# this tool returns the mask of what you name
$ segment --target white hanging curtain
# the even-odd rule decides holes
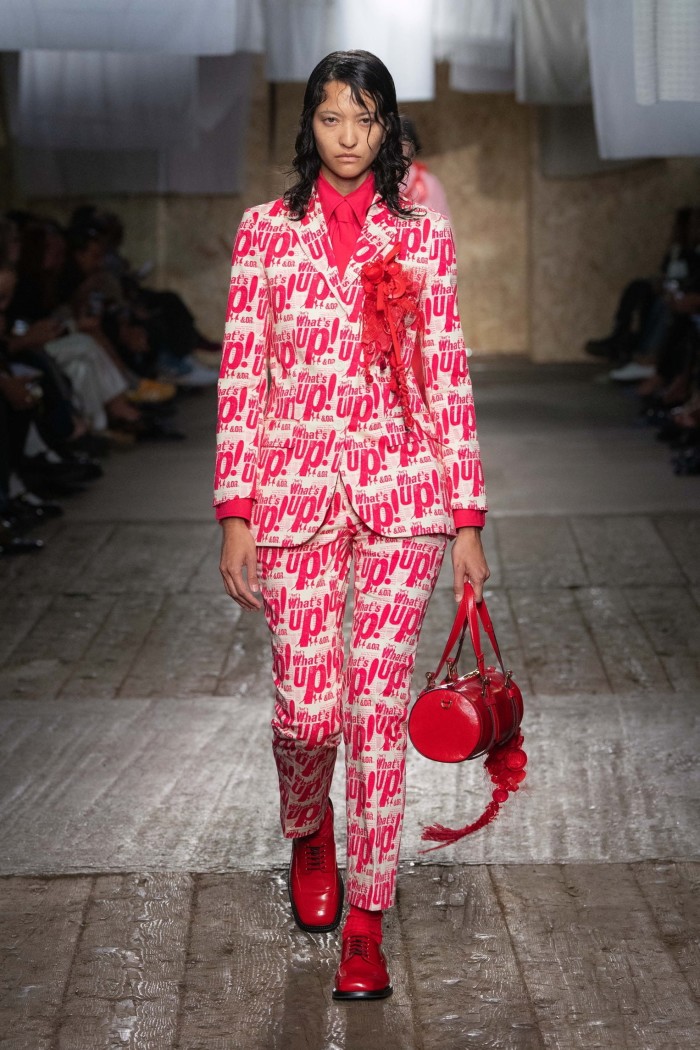
[[[434,99],[434,64],[432,38],[432,0],[382,0],[381,4],[374,0],[337,0],[332,7],[331,46],[328,50],[364,49],[376,54],[387,66],[393,76],[399,101],[425,101]]]
[[[99,150],[20,148],[16,150],[15,161],[20,187],[27,196],[100,195],[115,193],[147,193],[170,192],[197,194],[230,194],[242,192],[245,182],[245,138],[250,108],[252,55],[240,55],[200,58],[198,65],[199,88],[196,120],[197,144],[191,150],[180,145],[168,150],[121,150],[116,160],[113,151]],[[12,103],[12,60],[5,59],[5,81],[8,86],[8,102]]]
[[[576,106],[540,106],[537,111],[539,170],[544,177],[553,179],[586,177],[595,174],[632,167],[640,163],[638,159],[620,160],[604,160],[599,156],[592,105]]]
[[[700,0],[663,0],[634,0],[634,46],[636,101],[643,105],[651,105],[661,101],[700,102]]]
[[[465,92],[511,92],[514,88],[514,0],[434,0],[433,33],[434,56],[438,61],[449,61],[449,84],[452,89]]]
[[[241,193],[245,186],[246,138],[250,111],[253,57],[249,54],[199,58],[199,87],[196,126],[198,133],[197,148],[189,149],[179,146],[160,153],[158,188],[160,192],[175,192],[188,194],[224,194]]]
[[[316,63],[329,52],[336,50],[364,49],[376,54],[392,72],[399,100],[431,100],[434,96],[434,65],[432,41],[432,0],[382,0],[381,5],[375,0],[265,0],[266,70],[267,78],[274,82],[294,81],[305,82]]]
[[[313,68],[322,57],[334,48],[330,47],[329,0],[264,0],[265,35],[266,39],[266,76],[270,82],[305,82]]]
[[[433,29],[433,42],[435,59],[453,62],[461,66],[500,70],[511,70],[513,65],[514,19],[514,0],[434,0]]]
[[[23,51],[20,56],[17,137],[20,144],[37,148],[120,149],[158,149],[185,144],[192,147],[196,140],[197,62],[196,56],[156,54],[73,51]]]
[[[514,88],[514,72],[512,68],[505,70],[460,64],[452,62],[449,69],[449,85],[452,90],[476,93],[503,92],[512,92]]]
[[[590,101],[590,79],[586,27],[586,0],[518,0],[515,27],[515,79],[517,101],[528,103],[562,105],[577,105]],[[611,0],[611,5],[615,6],[619,0]]]
[[[695,156],[700,155],[700,102],[687,101],[661,101],[655,105],[640,105],[635,94],[634,15],[633,0],[587,0],[587,9],[591,75],[597,136],[601,156],[606,158]]]
[[[0,45],[3,50],[75,50],[124,52],[139,51],[192,55],[205,54],[220,55],[244,50],[262,51],[264,46],[260,0],[2,0],[0,7]]]

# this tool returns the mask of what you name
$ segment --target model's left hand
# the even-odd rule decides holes
[[[464,527],[457,530],[457,536],[452,546],[452,559],[454,575],[454,593],[456,602],[460,602],[463,596],[465,581],[471,582],[477,603],[483,599],[483,586],[490,574],[481,542],[481,530],[476,527]]]

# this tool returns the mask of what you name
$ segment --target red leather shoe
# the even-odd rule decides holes
[[[332,998],[336,1000],[381,999],[390,996],[393,991],[387,968],[386,960],[380,946],[374,938],[367,934],[350,934],[343,938],[341,960],[335,978],[335,986],[332,992]]]
[[[344,891],[342,879],[337,865],[333,826],[333,810],[330,800],[322,824],[316,834],[293,841],[292,856],[288,878],[288,888],[293,915],[298,926],[305,931],[314,933],[332,931],[338,927],[342,912]]]

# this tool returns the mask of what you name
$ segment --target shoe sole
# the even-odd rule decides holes
[[[313,933],[318,933],[331,932],[339,927],[342,914],[344,899],[344,885],[339,870],[336,868],[337,879],[339,891],[339,904],[337,912],[331,924],[319,926],[306,924],[301,921],[296,908],[291,890],[290,880],[291,864],[287,874],[287,886],[293,917],[298,927],[306,932]]]
[[[348,1001],[357,1000],[375,1000],[387,998],[393,994],[393,987],[389,984],[386,988],[375,991],[366,991],[342,992],[334,988],[332,991],[332,999],[339,1001],[348,1000]]]

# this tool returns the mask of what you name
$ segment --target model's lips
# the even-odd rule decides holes
[[[343,154],[339,155],[338,154],[336,159],[343,160],[356,160],[360,159],[358,155],[350,154]]]

